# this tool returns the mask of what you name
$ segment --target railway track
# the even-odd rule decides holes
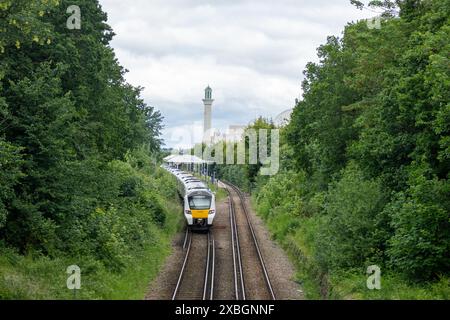
[[[229,203],[228,201],[231,248],[231,256],[233,275],[233,297],[229,289],[229,297],[238,300],[272,300],[276,299],[258,242],[248,211],[243,193],[235,186],[229,183],[225,183],[229,196]],[[215,245],[212,229],[207,234],[196,233],[186,229],[183,246],[184,258],[175,288],[172,295],[172,300],[213,300],[215,296],[215,264],[216,258]],[[218,283],[217,289],[220,295],[224,284]],[[222,256],[222,263],[227,263]]]
[[[186,228],[186,233],[183,248],[185,251],[185,255],[175,288],[172,295],[172,300],[213,300],[214,296],[215,260],[215,245],[212,230],[205,234],[195,233]],[[199,274],[200,270],[205,271],[201,277]]]
[[[234,278],[234,291],[236,300],[246,300],[245,288],[242,264],[242,259],[240,251],[239,238],[237,226],[236,221],[236,217],[235,213],[234,202],[232,199],[231,194],[229,194],[229,214],[230,218],[231,240],[232,251]]]
[[[248,211],[243,193],[235,186],[227,182],[226,184],[229,195],[229,202],[230,218],[233,259],[235,297],[237,300],[256,299],[268,299],[275,300],[276,298],[258,242]],[[240,203],[236,207],[236,202]]]

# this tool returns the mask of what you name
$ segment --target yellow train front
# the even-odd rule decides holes
[[[212,226],[216,211],[215,204],[215,196],[210,190],[206,189],[193,189],[195,190],[187,191],[184,197],[184,214],[188,225],[191,229],[200,230],[207,230]]]

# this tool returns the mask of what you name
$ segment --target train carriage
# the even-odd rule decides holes
[[[187,224],[191,229],[200,230],[207,230],[212,226],[215,216],[216,211],[215,202],[215,195],[207,186],[207,185],[194,176],[190,174],[177,169],[173,169],[169,167],[163,167],[168,171],[177,177],[177,188],[179,193],[183,200],[183,211]]]

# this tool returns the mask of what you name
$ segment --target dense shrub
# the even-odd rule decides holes
[[[341,179],[331,185],[326,200],[324,213],[325,217],[317,237],[318,245],[317,251],[327,263],[327,268],[358,267],[364,268],[367,263],[376,264],[382,263],[383,250],[388,237],[387,220],[382,211],[386,201],[379,182],[375,180],[367,180],[359,169],[353,165],[349,165],[344,171]]]
[[[447,274],[450,269],[450,184],[446,181],[435,179],[428,179],[421,175],[415,178],[408,190],[399,194],[396,199],[390,206],[389,212],[392,219],[392,226],[396,232],[390,240],[389,254],[391,265],[396,269],[413,280],[429,280]]]
[[[260,213],[266,218],[271,219],[275,219],[278,217],[273,210],[279,207],[283,207],[287,211],[296,216],[300,215],[302,212],[301,198],[303,193],[301,188],[305,181],[305,177],[304,174],[299,174],[292,172],[284,172],[279,174],[278,174],[267,181],[258,191],[256,199],[258,207],[260,208]]]
[[[249,190],[250,184],[247,178],[246,177],[246,171],[243,165],[224,165],[218,167],[218,176],[223,180],[230,182],[239,187],[245,190]]]
[[[0,232],[6,221],[8,213],[8,209],[10,202],[14,197],[14,188],[22,174],[20,168],[22,161],[22,157],[20,153],[20,149],[6,142],[0,137],[0,210]]]

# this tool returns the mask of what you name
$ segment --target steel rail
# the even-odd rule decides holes
[[[188,229],[187,232],[187,236],[189,233],[189,239],[187,248],[184,260],[179,275],[176,286],[173,293],[172,298],[172,300],[175,300],[181,283],[184,273],[185,268],[187,263],[191,247],[192,241],[192,235],[190,231]]]
[[[204,286],[203,293],[203,300],[208,299],[213,300],[214,288],[214,282],[215,260],[215,244],[213,236],[209,230],[208,233],[208,237],[207,242],[208,240],[207,258],[205,272]],[[209,298],[208,295],[208,284],[209,286]]]
[[[258,241],[251,222],[246,204],[245,199],[242,193],[239,188],[232,184],[228,182],[226,182],[238,195],[240,199],[241,205],[244,211],[246,217],[247,223],[252,235],[253,242],[255,246],[258,255],[259,261],[263,271],[265,282],[269,291],[270,295],[273,300],[276,300],[276,298],[265,264],[261,251],[259,247]]]
[[[184,239],[183,248],[184,250],[186,247],[187,240],[189,233],[189,227],[186,227],[186,231]]]
[[[214,296],[214,288],[215,266],[215,241],[213,235],[212,238],[212,244],[211,242],[212,248],[212,258],[211,271],[211,275],[210,292],[210,300],[213,300]]]
[[[205,269],[205,274],[202,299],[204,300],[208,299],[212,300],[214,295],[214,284],[215,262],[215,244],[213,236],[209,230],[208,233],[207,253]],[[172,300],[176,300],[179,293],[179,290],[182,283],[187,263],[188,263],[190,254],[193,235],[192,236],[192,231],[188,230],[187,229],[184,243],[183,248],[185,248],[187,242],[187,247],[185,255],[183,262],[175,288],[172,296]],[[209,288],[209,294],[207,293]]]
[[[245,284],[244,279],[243,272],[242,261],[239,242],[239,236],[236,223],[234,201],[230,191],[227,189],[229,196],[230,221],[232,245],[233,260],[234,276],[235,292],[235,296],[236,300],[240,299],[239,291],[240,292],[242,293],[242,300],[246,300]],[[239,283],[240,285],[240,291],[239,290]]]
[[[234,233],[232,208],[231,199],[231,194],[229,197],[229,205],[230,225],[231,235],[232,249],[233,263],[234,279],[235,299],[237,300],[239,299],[238,288],[238,279],[236,261],[235,242]]]

